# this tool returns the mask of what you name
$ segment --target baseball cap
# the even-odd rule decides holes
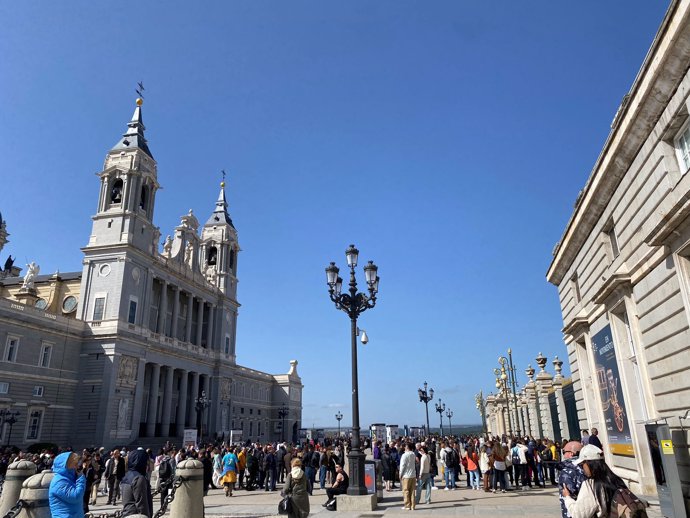
[[[580,465],[583,461],[594,460],[603,460],[603,451],[596,446],[588,444],[583,447],[580,451],[578,459],[571,461],[576,465]]]

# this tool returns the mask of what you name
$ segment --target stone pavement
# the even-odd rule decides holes
[[[377,511],[363,513],[359,512],[331,512],[321,506],[326,500],[325,490],[315,489],[313,495],[310,499],[311,515],[318,515],[322,518],[333,516],[352,518],[358,517],[367,518],[379,517],[400,518],[413,514],[416,518],[470,516],[529,516],[535,518],[558,518],[560,514],[557,491],[555,487],[525,491],[510,491],[504,494],[469,490],[464,486],[454,491],[445,491],[441,488],[443,484],[437,477],[436,485],[440,489],[432,491],[431,505],[420,504],[414,512],[402,510],[402,493],[399,489],[391,492],[384,492],[384,500],[379,502]],[[211,490],[204,500],[206,517],[221,518],[231,517],[254,518],[277,515],[277,505],[281,498],[279,490],[274,492],[236,490],[231,498],[225,498],[223,490]],[[90,511],[100,513],[120,510],[121,506],[96,505]],[[158,510],[160,506],[160,498],[154,498],[154,509]],[[106,496],[99,496],[99,501],[105,501]]]
[[[392,492],[385,492],[383,501],[379,502],[377,510],[370,512],[330,512],[320,505],[326,501],[325,490],[315,489],[313,495],[310,499],[311,515],[317,515],[323,518],[334,516],[341,518],[372,518],[376,517],[399,518],[412,515],[416,518],[445,518],[470,516],[501,517],[528,516],[534,518],[560,518],[560,510],[557,489],[552,486],[525,491],[509,491],[505,494],[468,490],[465,485],[454,491],[446,491],[442,489],[443,483],[438,477],[435,482],[438,489],[432,492],[431,505],[420,504],[414,512],[402,510],[402,493],[399,489]],[[225,498],[223,490],[210,490],[204,501],[206,518],[253,518],[277,516],[277,505],[281,498],[279,490],[274,492],[236,490],[231,498]],[[120,510],[121,506],[96,505],[90,511],[100,513]],[[657,507],[648,510],[649,518],[661,518]],[[155,498],[154,509],[158,510],[160,506],[160,498]],[[105,501],[106,496],[99,496],[99,500]]]

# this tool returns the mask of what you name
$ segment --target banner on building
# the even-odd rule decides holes
[[[592,337],[592,344],[595,362],[595,371],[600,398],[608,435],[608,446],[611,452],[615,454],[633,456],[634,452],[630,428],[626,412],[625,402],[620,384],[620,380],[616,354],[616,350],[612,335],[610,324]]]

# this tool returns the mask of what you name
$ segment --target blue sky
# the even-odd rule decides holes
[[[359,350],[361,421],[419,425],[425,417],[415,391],[426,380],[454,412],[453,423],[478,423],[473,395],[492,390],[495,359],[512,346],[522,386],[525,366],[539,353],[565,358],[557,291],[544,280],[552,252],[608,133],[616,109],[632,83],[667,8],[666,2],[593,2],[251,1],[239,2],[5,2],[0,5],[0,211],[8,222],[11,242],[1,254],[38,262],[43,272],[79,270],[97,199],[99,172],[106,152],[116,143],[133,111],[136,80],[145,83],[144,121],[163,190],[157,195],[155,219],[165,237],[191,207],[203,220],[214,208],[221,168],[228,171],[228,199],[243,251],[239,258],[238,362],[274,373],[286,372],[295,357],[305,384],[303,424],[333,427],[338,409],[351,420],[349,320],[329,302],[324,270],[330,260],[345,268],[344,249],[355,242],[362,261],[376,261],[381,279],[378,305],[360,319],[371,341]]]

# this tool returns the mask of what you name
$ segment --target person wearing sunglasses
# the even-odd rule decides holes
[[[559,464],[558,468],[559,472],[558,484],[559,488],[559,496],[562,518],[570,518],[566,505],[562,488],[566,487],[571,497],[576,500],[582,484],[586,478],[583,470],[581,466],[573,462],[578,458],[583,445],[578,441],[571,441],[566,444],[563,450],[563,459]]]

